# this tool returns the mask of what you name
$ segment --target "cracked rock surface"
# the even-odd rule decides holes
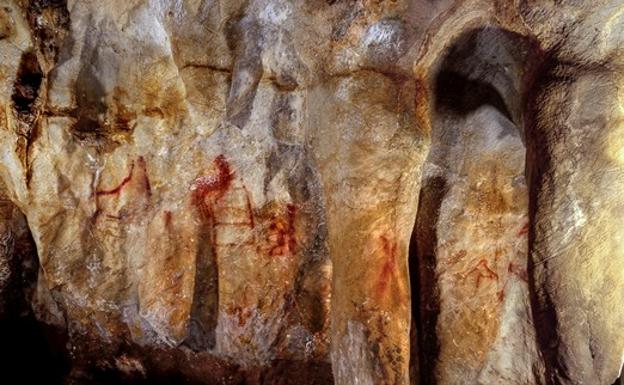
[[[138,383],[404,385],[613,385],[621,374],[624,349],[624,165],[624,0],[0,0],[0,322],[6,332],[20,319],[39,325],[68,365],[58,375],[60,384]]]

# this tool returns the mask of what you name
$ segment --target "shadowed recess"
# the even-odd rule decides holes
[[[418,210],[409,250],[413,326],[417,329],[411,333],[412,355],[411,373],[419,372],[420,384],[435,385],[437,381],[436,366],[440,352],[440,342],[437,337],[438,319],[441,309],[437,267],[439,263],[437,254],[438,240],[437,228],[441,207],[450,187],[446,175],[453,168],[451,150],[460,144],[463,122],[484,106],[492,107],[509,121],[509,126],[516,126],[522,132],[522,127],[516,123],[522,120],[524,76],[529,69],[526,64],[528,55],[536,51],[535,45],[523,36],[494,27],[485,27],[471,30],[463,34],[448,48],[436,67],[432,83],[434,104],[430,114],[433,128],[430,151],[425,164]]]

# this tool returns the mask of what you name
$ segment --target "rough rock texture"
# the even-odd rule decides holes
[[[423,265],[433,265],[431,273],[422,277],[429,286],[437,287],[438,302],[434,310],[425,308],[423,313],[430,320],[430,328],[422,330],[437,336],[439,351],[434,371],[439,383],[452,384],[475,383],[536,383],[537,350],[530,309],[527,267],[528,197],[524,173],[526,152],[517,123],[522,69],[517,67],[531,51],[511,36],[495,29],[467,33],[445,58],[436,80],[436,104],[431,147],[424,172],[420,206],[416,227],[416,246]],[[502,62],[511,69],[504,73],[496,66]],[[461,345],[456,342],[459,334],[463,337]],[[495,91],[498,86],[503,90],[500,94]]]
[[[145,381],[239,384],[546,385],[612,384],[618,379],[624,358],[624,317],[618,306],[624,301],[624,15],[623,0],[0,0],[0,319],[33,316],[67,340],[68,384]]]

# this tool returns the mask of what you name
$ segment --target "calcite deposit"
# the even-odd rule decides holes
[[[30,369],[40,368],[47,382],[78,385],[120,383],[408,385],[606,385],[618,383],[624,359],[624,105],[624,0],[0,0],[0,328],[3,336],[37,335],[46,340],[54,360],[34,351]],[[11,355],[16,345],[8,342],[2,352]]]

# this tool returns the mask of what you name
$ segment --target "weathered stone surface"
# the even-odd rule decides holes
[[[272,0],[129,0],[125,1],[1,0],[0,17],[0,316],[30,308],[40,322],[66,334],[72,368],[65,383],[93,383],[114,374],[122,381],[159,380],[238,384],[525,384],[612,384],[619,377],[624,355],[622,303],[624,293],[623,218],[623,87],[624,2],[620,0],[578,1]]]
[[[620,215],[622,208],[622,141],[621,137],[622,117],[621,76],[618,71],[603,69],[601,65],[591,66],[586,70],[578,70],[573,80],[559,80],[554,73],[571,69],[568,65],[554,62],[539,89],[540,105],[536,105],[535,135],[542,135],[545,140],[535,145],[535,156],[544,160],[534,165],[535,201],[535,224],[531,255],[536,286],[537,322],[544,327],[537,329],[546,345],[544,353],[551,365],[547,368],[555,383],[610,383],[617,377],[622,365],[622,337],[618,330],[624,321],[616,308],[622,294],[622,241]],[[558,106],[556,112],[550,110],[554,104]],[[585,154],[592,154],[591,160]]]
[[[0,186],[0,321],[17,318],[29,312],[30,302],[34,293],[38,267],[36,253],[25,218],[16,206],[6,196],[5,186]]]
[[[415,231],[416,252],[422,271],[420,285],[431,289],[421,301],[422,332],[421,343],[422,359],[428,368],[422,372],[425,383],[458,384],[470,383],[491,384],[507,383],[512,384],[541,383],[542,373],[531,315],[527,267],[528,229],[528,191],[524,175],[526,150],[522,140],[520,95],[525,91],[527,56],[536,52],[536,48],[520,36],[495,28],[487,28],[465,32],[443,58],[435,78],[435,101],[432,140],[424,171],[420,205]],[[505,65],[510,71],[503,71],[501,64]],[[436,341],[427,335],[436,336]]]

